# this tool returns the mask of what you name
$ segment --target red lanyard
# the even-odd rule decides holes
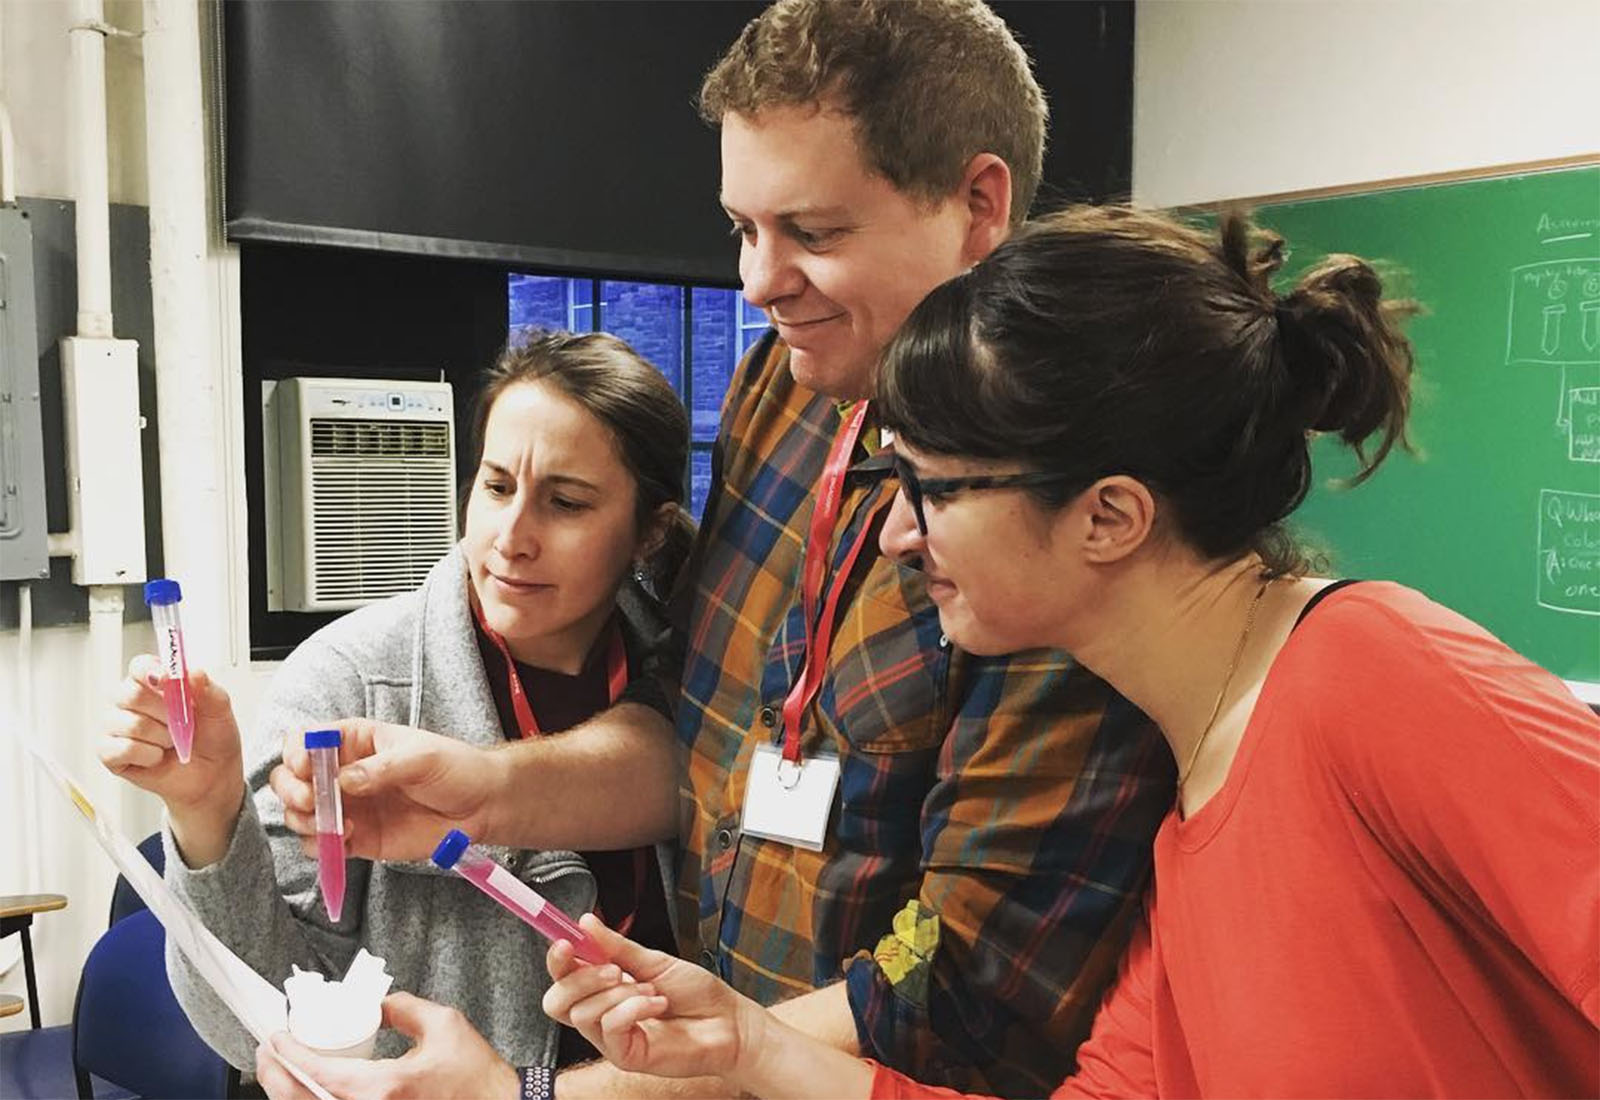
[[[508,679],[508,687],[520,737],[526,739],[543,735],[519,677],[516,673],[514,661],[502,636],[490,626],[479,604],[473,599],[472,606],[478,626],[497,649],[504,661]],[[625,650],[620,627],[613,622],[608,648],[608,680],[610,705],[615,705],[629,682]]]
[[[508,688],[521,739],[528,739],[543,735],[516,670],[514,661],[502,636],[490,626],[476,599],[470,601],[479,627],[500,653],[507,673]],[[628,684],[628,671],[625,648],[620,627],[613,619],[608,647],[608,674],[609,704],[615,705]],[[634,923],[643,897],[648,866],[647,849],[639,848],[634,851],[634,911],[613,927],[620,933],[626,935]],[[603,921],[607,919],[597,904],[596,911]]]
[[[868,401],[861,401],[834,442],[828,456],[810,526],[803,567],[801,592],[806,642],[804,667],[783,705],[784,732],[783,757],[793,765],[801,761],[801,717],[820,689],[833,639],[836,614],[842,591],[867,540],[865,530],[850,548],[818,616],[818,604],[822,599],[831,539],[842,508],[844,481],[868,411]]]

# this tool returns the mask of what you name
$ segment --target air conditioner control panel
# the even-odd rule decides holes
[[[340,380],[338,384],[320,386],[303,390],[299,396],[304,415],[317,417],[342,416],[362,417],[383,416],[403,416],[415,419],[448,419],[451,415],[451,392],[448,384],[430,383],[407,384],[399,389],[393,380],[364,384]]]

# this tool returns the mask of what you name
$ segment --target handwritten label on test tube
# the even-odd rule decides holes
[[[179,582],[168,579],[155,579],[144,585],[144,598],[151,611],[163,673],[162,690],[167,712],[168,726],[179,761],[186,764],[191,756],[195,724],[193,703],[188,682],[187,664],[178,606],[182,597]]]
[[[511,873],[494,862],[460,830],[451,830],[441,841],[431,858],[442,869],[453,870],[551,941],[564,939],[571,943],[577,958],[595,965],[606,963],[607,958],[589,936],[568,916]]]
[[[345,861],[343,843],[342,798],[338,783],[339,757],[342,734],[338,729],[307,731],[303,740],[311,764],[320,884],[326,910],[331,921],[338,922],[341,916],[345,890]]]

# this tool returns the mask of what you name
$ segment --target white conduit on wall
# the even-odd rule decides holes
[[[14,137],[9,111],[3,96],[3,89],[0,89],[0,203],[9,204],[16,201]],[[3,57],[0,57],[0,68],[3,68]],[[0,39],[0,49],[3,49],[3,39]]]
[[[77,335],[91,337],[112,338],[107,130],[104,17],[102,0],[74,0],[74,21],[69,33],[69,61],[72,85],[71,109],[78,290]]]
[[[16,201],[15,168],[15,150],[14,137],[9,110],[5,96],[5,78],[6,66],[4,48],[4,11],[0,8],[0,203],[8,204]]]
[[[78,336],[110,339],[114,335],[110,275],[109,174],[105,68],[106,30],[102,0],[74,0],[73,23],[69,31],[69,59],[71,86],[71,133],[77,258]],[[122,635],[124,607],[122,588],[112,585],[92,585],[89,589],[89,685],[114,685],[122,675]]]
[[[21,767],[20,778],[25,859],[25,892],[36,893],[43,889],[42,847],[38,835],[39,811],[39,790],[37,770],[18,747],[15,758]],[[19,636],[18,640],[19,664],[17,675],[19,694],[19,711],[24,736],[37,737],[37,711],[33,678],[32,627],[32,589],[26,581],[19,585]]]
[[[26,581],[18,584],[18,666],[16,670],[16,718],[21,722],[24,735],[32,735],[36,718],[34,698],[32,647],[32,589]],[[40,850],[36,842],[38,803],[37,774],[17,748],[14,759],[19,771],[22,843],[25,865],[22,889],[27,893],[39,892],[42,872]],[[5,90],[4,11],[0,9],[0,205],[16,203],[15,140]],[[0,973],[12,963],[12,950],[6,950],[0,960]]]
[[[161,510],[165,572],[183,585],[186,641],[191,660],[218,672],[233,661],[231,550],[226,479],[232,472],[225,440],[229,419],[223,387],[224,365],[213,353],[207,255],[208,234],[199,6],[192,0],[144,0],[144,69],[151,248],[151,276],[157,380],[157,416],[160,427]]]

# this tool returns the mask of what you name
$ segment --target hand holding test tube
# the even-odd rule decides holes
[[[338,729],[307,731],[303,741],[311,762],[314,798],[320,885],[326,910],[331,921],[338,922],[341,918],[345,889],[345,861],[343,845],[342,797],[338,783],[339,757],[342,735]]]
[[[191,756],[195,727],[194,706],[189,687],[187,663],[178,607],[182,597],[179,582],[168,579],[155,579],[144,586],[144,598],[151,611],[163,673],[162,689],[167,711],[168,725],[179,761],[186,764]]]
[[[431,857],[440,868],[456,872],[551,941],[566,940],[572,944],[575,956],[585,962],[597,965],[605,963],[607,958],[590,937],[568,916],[511,873],[494,862],[461,831],[452,829],[446,834]]]

